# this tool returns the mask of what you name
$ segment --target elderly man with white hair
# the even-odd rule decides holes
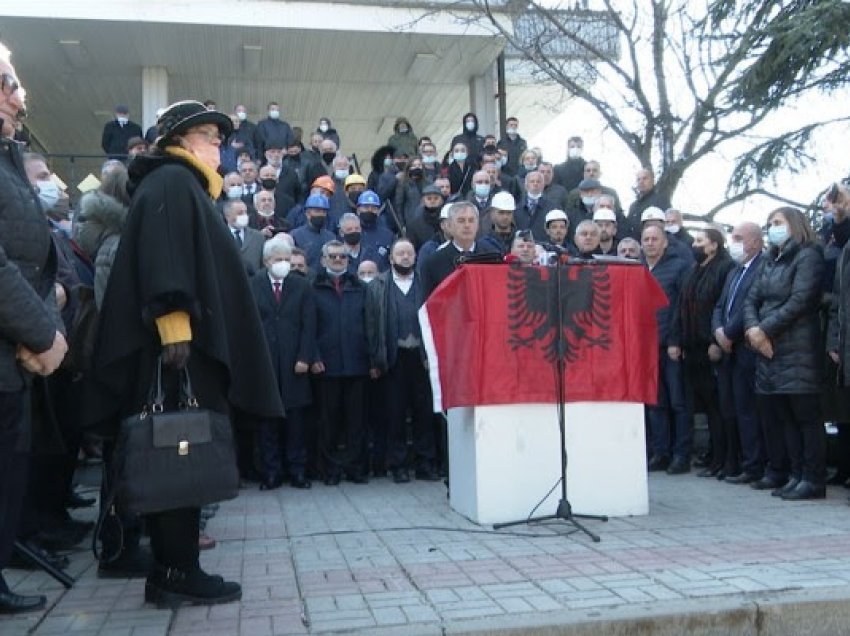
[[[280,234],[265,243],[263,250],[264,267],[250,281],[251,289],[257,305],[285,413],[285,420],[266,420],[260,423],[257,440],[262,467],[263,479],[260,488],[266,490],[279,488],[287,477],[292,486],[298,488],[310,488],[311,484],[305,477],[307,450],[305,438],[305,409],[313,403],[308,370],[314,359],[316,344],[316,310],[309,282],[302,276],[291,275],[290,259],[292,254],[291,236]],[[280,450],[280,436],[285,436],[286,457],[284,463]]]

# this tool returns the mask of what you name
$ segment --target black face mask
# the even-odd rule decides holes
[[[348,191],[348,198],[352,205],[356,205],[361,192],[354,191],[350,191],[349,193]]]
[[[414,267],[413,265],[408,266],[404,266],[397,264],[393,264],[393,269],[399,274],[403,276],[409,275],[413,271]]]
[[[395,166],[399,172],[404,171],[407,167],[408,163],[406,162],[396,162]]]
[[[327,152],[323,152],[325,153],[322,153],[322,157],[323,161],[327,164],[330,164],[336,156],[336,153]]]
[[[378,214],[374,212],[360,212],[359,215],[362,224],[367,225],[374,225],[377,219]]]
[[[409,176],[414,179],[417,179],[422,178],[423,174],[423,169],[421,168],[413,168],[409,170]]]
[[[362,232],[350,232],[342,236],[342,240],[348,245],[353,246],[359,244],[361,240]]]
[[[324,226],[325,220],[325,216],[314,216],[310,218],[310,223],[313,228],[319,230]]]
[[[262,179],[260,183],[263,189],[268,190],[274,190],[277,184],[277,180],[273,179]]]
[[[696,262],[699,264],[703,263],[707,259],[707,255],[703,246],[692,246],[692,252]]]
[[[423,209],[426,214],[434,215],[438,214],[441,210],[443,206],[437,206],[433,207],[427,206],[423,206]]]
[[[493,153],[497,152],[497,146],[493,144],[489,144],[483,146],[484,151],[491,152]]]

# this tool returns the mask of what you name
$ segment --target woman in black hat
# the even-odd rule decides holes
[[[90,404],[92,421],[117,420],[137,412],[146,401],[156,360],[161,355],[166,370],[163,381],[166,387],[178,385],[178,370],[188,366],[197,398],[203,408],[263,419],[282,416],[282,408],[258,316],[235,242],[222,222],[213,202],[220,195],[222,180],[218,173],[220,140],[230,134],[232,123],[225,114],[207,109],[200,102],[186,101],[171,105],[160,115],[155,151],[135,158],[129,169],[131,205],[102,306],[94,370],[100,390]],[[181,508],[147,516],[155,567],[146,580],[145,600],[165,607],[187,602],[199,604],[221,603],[242,598],[240,585],[202,572],[198,559],[199,509]]]

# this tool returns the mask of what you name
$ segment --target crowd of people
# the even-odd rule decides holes
[[[840,466],[828,481],[824,420],[850,422],[844,389],[850,291],[844,246],[850,236],[850,191],[839,185],[828,195],[819,234],[801,211],[783,206],[769,214],[767,232],[754,223],[741,223],[729,234],[714,226],[689,231],[647,168],[636,172],[633,202],[624,210],[618,192],[603,185],[600,161],[585,159],[582,139],[568,139],[566,160],[552,163],[520,136],[518,118],[508,117],[505,136],[482,135],[474,112],[461,117],[461,131],[442,149],[399,116],[390,137],[373,154],[368,175],[344,151],[343,136],[326,117],[309,133],[287,124],[276,101],[256,125],[240,103],[227,116],[211,102],[178,102],[162,109],[156,125],[144,133],[121,105],[103,131],[104,162],[100,186],[72,206],[40,154],[19,152],[13,124],[24,105],[10,60],[2,59],[0,194],[0,501],[0,569],[9,565],[15,538],[61,568],[60,551],[80,544],[92,526],[72,519],[67,509],[96,504],[73,490],[73,478],[79,451],[96,438],[107,468],[114,463],[116,424],[146,401],[152,368],[162,360],[168,385],[176,386],[179,370],[190,369],[199,402],[233,418],[240,476],[266,490],[385,478],[397,483],[445,479],[448,463],[444,417],[434,413],[418,310],[432,292],[465,260],[498,260],[528,266],[558,258],[580,263],[600,258],[625,259],[647,266],[670,301],[657,315],[659,402],[646,408],[648,470],[678,475],[700,466],[699,475],[749,485],[787,500],[824,498],[826,485],[850,479],[850,424],[839,426]],[[239,585],[201,571],[197,553],[211,541],[201,531],[211,509],[183,508],[137,517],[119,506],[101,513],[102,576],[146,577],[145,600],[162,605],[223,602],[241,597]],[[0,576],[0,613],[41,608],[45,599],[13,594]],[[711,446],[697,457],[694,441],[694,414],[706,416]],[[145,531],[150,537],[150,551],[139,542]]]

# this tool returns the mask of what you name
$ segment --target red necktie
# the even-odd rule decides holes
[[[277,302],[280,303],[281,299],[281,282],[279,281],[274,281],[273,284],[274,294]]]

